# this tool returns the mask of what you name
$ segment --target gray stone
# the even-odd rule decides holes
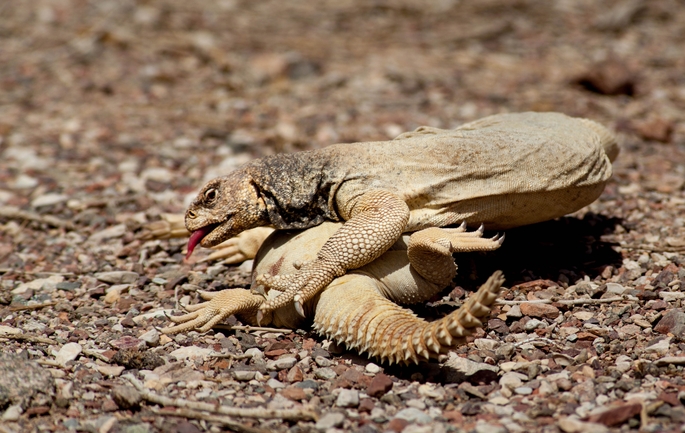
[[[272,378],[267,381],[266,385],[274,389],[274,390],[278,389],[282,389],[285,388],[285,384],[277,380]]]
[[[411,423],[427,424],[432,422],[432,418],[420,410],[419,409],[410,407],[402,410],[396,413],[395,418],[403,419]]]
[[[243,370],[232,371],[232,375],[236,380],[241,381],[249,381],[254,379],[257,371]]]
[[[359,394],[357,390],[349,389],[341,389],[336,402],[336,406],[341,407],[357,407],[359,404]]]
[[[8,422],[18,421],[20,417],[23,412],[21,405],[12,405],[7,408],[0,419],[4,421],[10,421]]]
[[[130,284],[135,282],[139,279],[139,274],[134,272],[126,271],[112,271],[108,272],[102,272],[94,274],[95,278],[106,283],[113,284]]]
[[[138,407],[142,398],[139,392],[134,388],[130,386],[115,386],[112,391],[112,397],[113,399],[121,409],[132,409]]]
[[[277,370],[289,369],[291,368],[297,363],[297,359],[294,357],[284,357],[276,360],[274,364]]]
[[[320,367],[330,367],[332,363],[330,360],[322,356],[316,356],[315,359],[314,358],[316,364]]]
[[[158,345],[160,341],[160,334],[156,329],[152,329],[142,335],[138,338],[146,342],[147,345],[153,347]]]
[[[322,431],[326,431],[330,428],[339,427],[343,424],[345,417],[343,414],[335,412],[329,412],[322,416],[317,422],[315,426],[318,430]]]
[[[322,379],[325,380],[330,380],[336,377],[336,374],[332,369],[328,368],[320,368],[316,370],[315,374],[316,378]]]

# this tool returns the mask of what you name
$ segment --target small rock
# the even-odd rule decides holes
[[[334,379],[337,375],[332,369],[328,368],[320,368],[316,370],[315,375],[317,378],[325,380],[329,380]]]
[[[10,405],[4,412],[1,419],[5,421],[11,422],[18,421],[21,416],[23,412],[21,405]]]
[[[121,366],[98,365],[96,367],[98,372],[102,374],[103,376],[112,377],[118,377],[125,369],[125,367]]]
[[[306,394],[304,389],[292,386],[286,388],[281,391],[281,395],[291,400],[296,401],[301,401],[306,399]]]
[[[523,317],[523,314],[519,305],[513,305],[510,310],[506,313],[506,316],[512,318],[519,318]]]
[[[320,367],[330,367],[332,364],[332,362],[328,359],[322,356],[316,356],[315,359],[315,363]]]
[[[69,362],[74,360],[82,353],[82,348],[80,344],[76,343],[67,343],[59,350],[55,357],[57,362],[61,365],[65,365]]]
[[[143,340],[130,336],[124,336],[120,338],[109,342],[110,346],[117,349],[122,350],[129,350],[133,349],[140,350],[145,348],[146,344]]]
[[[140,402],[142,398],[139,392],[134,388],[130,386],[115,386],[112,390],[112,398],[117,404],[120,408],[125,409],[132,409],[138,407]]]
[[[285,384],[277,380],[272,378],[273,379],[269,379],[266,384],[275,390],[277,389],[281,389],[285,388]]]
[[[274,363],[275,367],[279,370],[288,369],[292,368],[297,362],[297,358],[293,357],[283,357],[283,358],[276,359]]]
[[[662,334],[666,334],[670,333],[681,339],[685,339],[685,312],[678,309],[672,309],[665,314],[654,328],[654,331]]]
[[[359,394],[357,390],[349,389],[341,389],[336,402],[336,406],[341,407],[357,407],[359,404]]]
[[[290,369],[287,374],[286,379],[289,383],[299,382],[303,380],[303,373],[301,369],[296,365]]]
[[[533,303],[525,302],[520,305],[521,313],[526,316],[540,318],[556,319],[560,315],[559,309],[554,306],[550,304]]]
[[[589,422],[598,423],[608,426],[617,426],[622,424],[631,418],[639,414],[642,409],[642,405],[639,403],[627,403],[601,410],[600,412],[591,414],[588,419]]]
[[[613,295],[621,295],[626,291],[625,287],[619,284],[615,283],[607,283],[606,286],[606,293]]]
[[[644,352],[651,352],[656,353],[662,356],[668,353],[670,348],[670,344],[671,338],[663,338],[656,343],[646,347]]]
[[[685,356],[668,356],[670,357],[665,357],[658,360],[654,363],[658,366],[662,366],[671,364],[676,365],[685,365]]]
[[[583,422],[574,416],[569,417],[564,417],[558,420],[558,426],[563,432],[568,433],[607,433],[609,432],[608,428],[601,424],[591,423],[587,422]]]
[[[139,339],[143,341],[149,346],[154,347],[158,345],[159,345],[160,339],[160,333],[155,329],[150,329],[152,330],[146,332],[143,334],[139,336]]]
[[[508,430],[504,426],[492,424],[480,421],[476,424],[475,431],[477,433],[508,433]]]
[[[499,380],[499,384],[503,387],[513,390],[523,385],[523,380],[527,380],[527,376],[524,375],[513,371],[504,374]]]
[[[204,358],[214,353],[214,350],[207,348],[203,348],[195,346],[188,346],[186,347],[182,347],[171,352],[169,355],[172,356],[178,360],[200,358]]]
[[[544,327],[546,326],[545,322],[542,321],[534,318],[531,318],[530,320],[526,322],[524,326],[524,330],[528,332],[532,331],[538,328]]]
[[[346,417],[342,414],[337,412],[329,412],[324,415],[317,421],[315,426],[317,430],[324,431],[333,428],[342,426],[342,425]]]
[[[365,371],[368,373],[372,374],[376,374],[380,372],[381,370],[381,368],[377,365],[373,363],[368,363],[365,367]]]
[[[410,407],[397,412],[394,418],[406,420],[410,423],[427,424],[432,422],[432,418],[420,410],[419,409]]]
[[[448,368],[446,380],[449,382],[462,382],[466,381],[479,382],[477,381],[489,382],[495,379],[499,370],[497,366],[472,361],[458,356],[452,352],[450,352],[449,358],[445,365]]]
[[[31,201],[31,206],[35,208],[46,206],[50,206],[64,202],[68,200],[69,196],[65,194],[51,193],[47,193],[37,197]]]
[[[426,409],[426,405],[422,400],[418,399],[408,399],[405,404],[409,407],[413,407],[422,410]]]
[[[139,274],[135,272],[125,271],[112,271],[108,272],[102,272],[94,274],[95,278],[106,283],[113,284],[131,284],[137,281],[139,277]]]
[[[659,293],[659,297],[663,299],[666,302],[673,302],[677,300],[680,300],[685,298],[685,292],[674,292],[662,291],[660,292]]]
[[[242,381],[249,381],[254,379],[255,377],[256,371],[248,370],[234,370],[231,374],[235,380]]]
[[[379,373],[372,379],[366,391],[367,395],[378,398],[382,397],[385,394],[392,389],[393,383],[389,376],[383,373]]]
[[[499,344],[500,343],[496,340],[483,338],[479,338],[474,340],[474,343],[476,347],[480,350],[487,350],[494,351]]]
[[[519,395],[528,395],[532,394],[533,390],[532,388],[528,387],[518,387],[514,389],[514,393],[518,394]]]

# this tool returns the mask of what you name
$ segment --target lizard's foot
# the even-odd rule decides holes
[[[313,297],[328,285],[339,274],[326,267],[316,266],[321,262],[314,261],[304,264],[299,271],[291,274],[272,275],[268,274],[262,274],[257,276],[255,280],[255,286],[259,287],[263,286],[283,293],[277,297],[269,300],[262,304],[259,310],[257,317],[258,322],[260,322],[264,314],[287,305],[292,302],[298,314],[304,317],[304,313],[303,304]]]
[[[174,334],[186,331],[195,330],[202,332],[206,332],[218,323],[233,314],[242,313],[255,313],[259,307],[264,301],[263,297],[251,294],[248,290],[242,289],[229,289],[218,292],[200,292],[201,297],[208,301],[199,304],[189,305],[185,307],[189,313],[179,316],[167,316],[167,318],[178,325],[163,328],[160,331],[166,334]]]
[[[184,222],[184,216],[181,214],[162,214],[160,220],[150,222],[143,226],[143,230],[139,233],[138,238],[142,240],[165,239],[187,237],[191,234],[186,230]]]
[[[456,267],[451,254],[456,252],[491,251],[498,249],[503,244],[504,236],[495,236],[491,238],[483,238],[483,226],[472,232],[466,232],[466,227],[463,225],[457,228],[429,228],[413,233],[410,238],[407,253],[412,267],[427,280],[443,287],[447,285],[456,274]]]

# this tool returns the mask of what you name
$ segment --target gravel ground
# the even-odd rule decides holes
[[[19,0],[0,3],[0,432],[60,431],[115,432],[287,431],[430,432],[684,432],[685,414],[685,87],[685,4],[676,0],[451,1],[377,0],[326,0],[315,2],[246,1]],[[183,240],[140,241],[141,227],[168,212],[179,213],[202,182],[257,156],[319,147],[336,142],[387,139],[422,125],[448,128],[492,113],[527,110],[560,112],[596,119],[617,132],[622,145],[614,176],[599,201],[571,217],[507,232],[505,246],[493,254],[459,255],[460,276],[441,298],[419,309],[420,314],[435,318],[452,309],[494,269],[504,269],[508,285],[486,328],[442,362],[408,367],[388,366],[343,350],[309,331],[221,329],[205,334],[159,335],[177,301],[197,302],[196,291],[248,286],[246,266],[182,262]],[[278,415],[276,419],[250,418],[250,410]]]

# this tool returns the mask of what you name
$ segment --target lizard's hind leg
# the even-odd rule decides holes
[[[423,277],[427,280],[443,287],[447,286],[456,274],[457,267],[452,257],[453,252],[492,251],[498,249],[502,244],[505,236],[496,236],[492,238],[482,238],[483,231],[482,227],[472,232],[466,232],[463,226],[451,229],[434,227],[421,230],[412,234],[408,244],[407,254],[413,268]]]

